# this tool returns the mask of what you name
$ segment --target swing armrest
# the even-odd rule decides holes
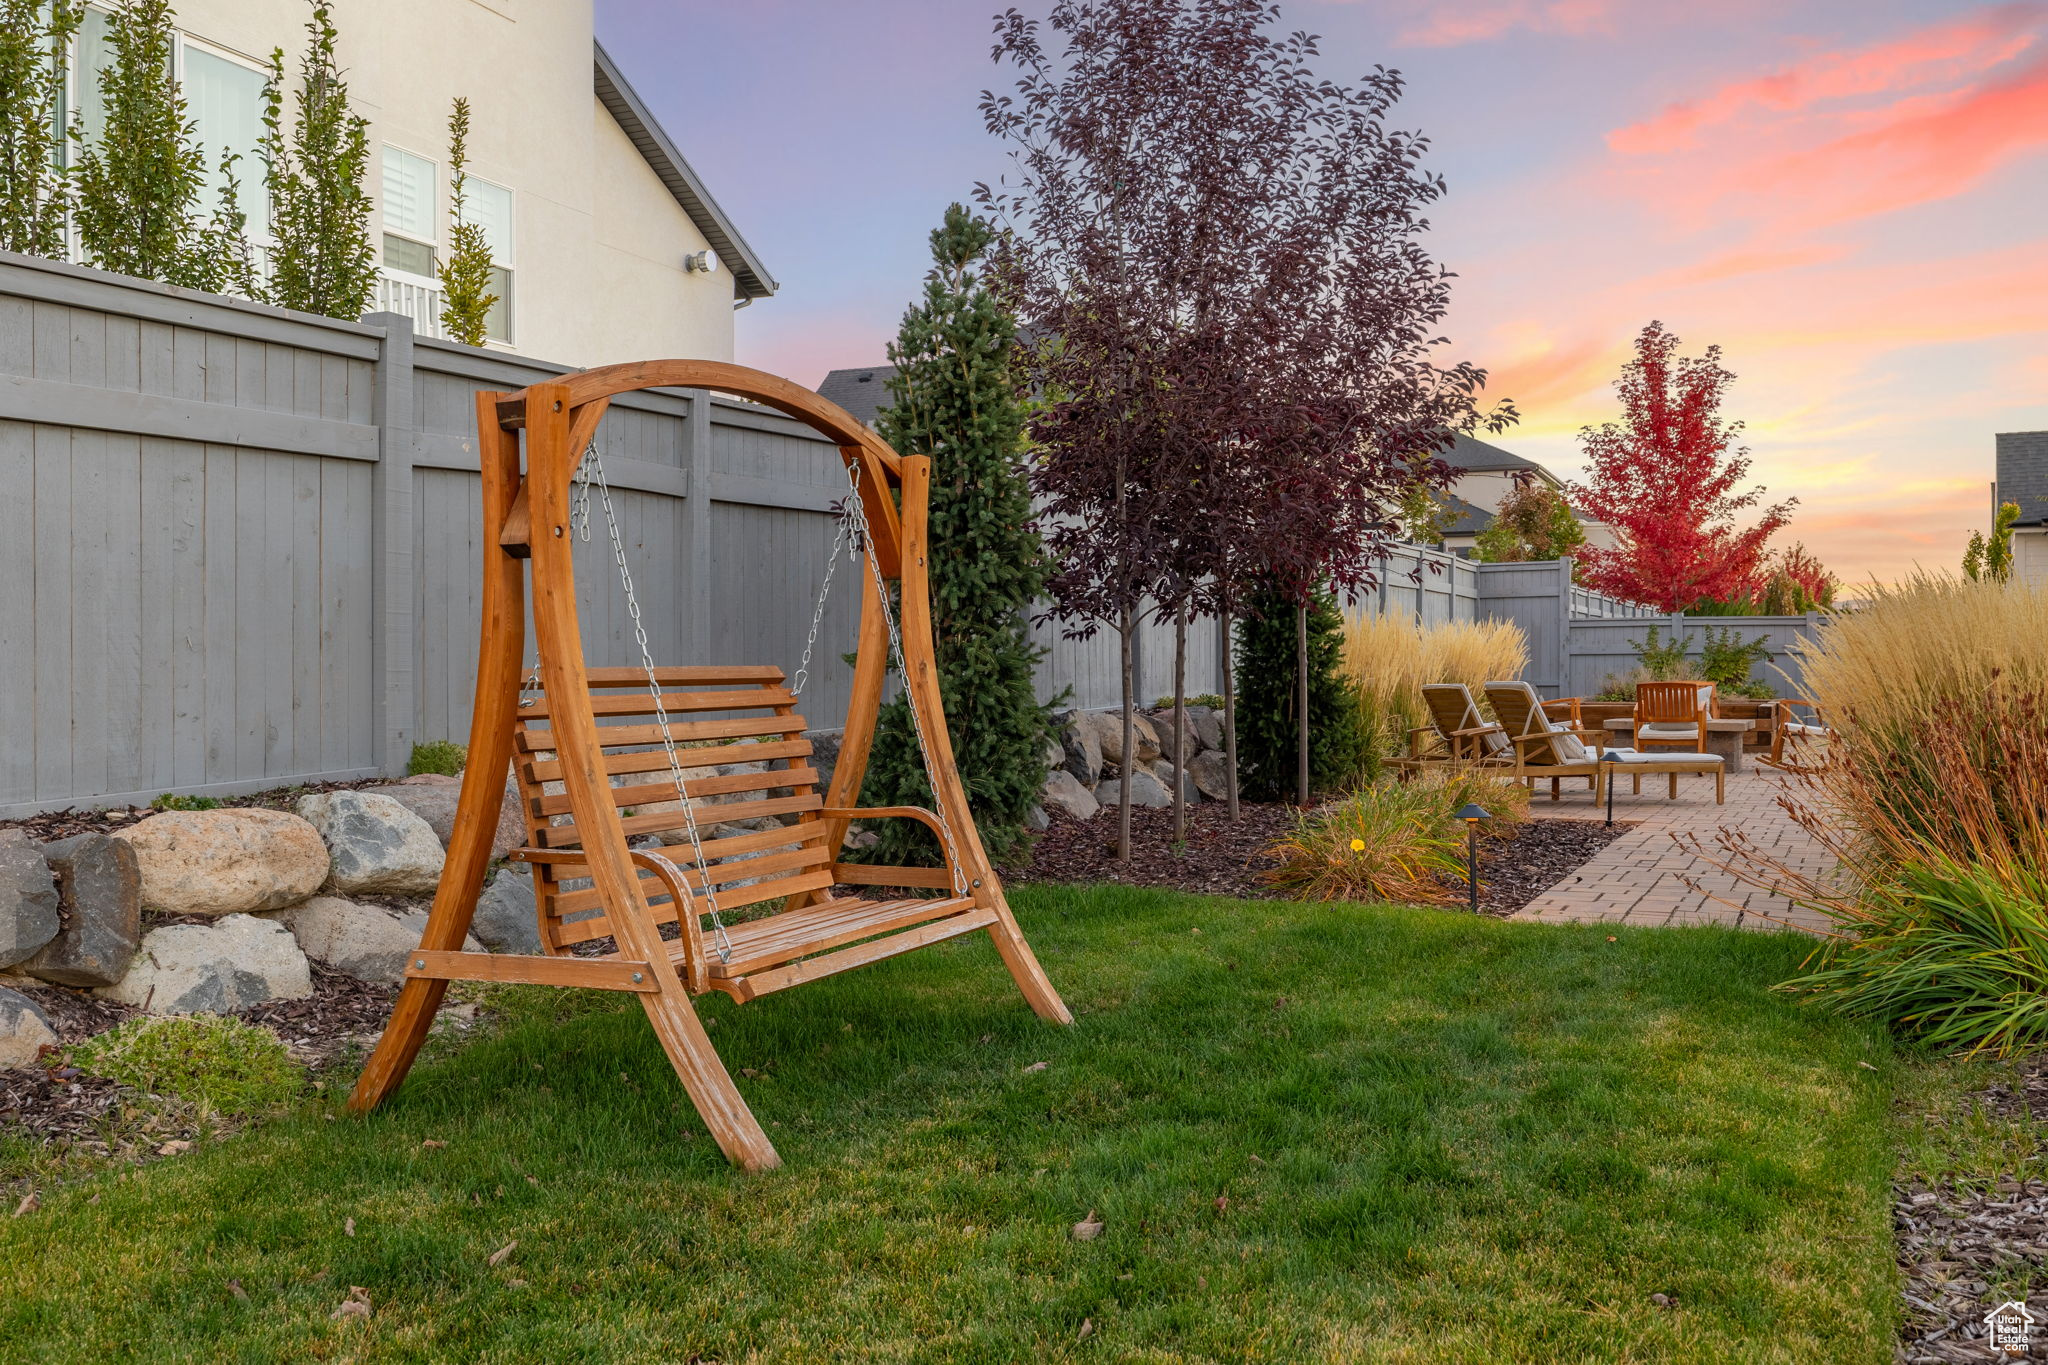
[[[867,808],[825,808],[818,813],[825,819],[867,820],[881,818],[906,818],[925,825],[940,844],[941,857],[946,858],[947,866],[942,868],[894,867],[875,864],[846,864],[835,858],[833,865],[834,876],[851,885],[923,886],[950,889],[953,885],[954,862],[945,846],[945,834],[935,814],[922,807],[894,806]]]
[[[683,963],[686,976],[694,984],[699,982],[705,970],[700,928],[697,923],[694,900],[681,869],[668,858],[652,851],[628,849],[629,859],[635,866],[651,871],[673,901],[685,949]],[[506,860],[559,866],[587,864],[589,854],[583,849],[546,849],[522,847],[507,853]]]

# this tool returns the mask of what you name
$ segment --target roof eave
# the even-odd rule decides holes
[[[779,286],[598,41],[594,42],[594,92],[724,263],[733,273],[735,297],[748,300],[772,296]]]

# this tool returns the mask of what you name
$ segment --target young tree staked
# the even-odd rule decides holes
[[[1449,285],[1417,240],[1443,181],[1418,167],[1427,141],[1386,124],[1403,85],[1383,68],[1350,87],[1319,77],[1315,37],[1278,31],[1280,8],[1263,0],[1056,0],[1042,22],[1012,9],[997,18],[995,56],[1017,76],[1009,94],[983,93],[987,128],[1012,147],[1013,174],[977,197],[1007,232],[994,255],[999,281],[1031,336],[1037,490],[1056,567],[1050,585],[1056,614],[1081,637],[1107,625],[1123,638],[1124,753],[1132,752],[1132,636],[1148,612],[1177,623],[1187,612],[1234,615],[1256,584],[1304,608],[1326,582],[1348,592],[1369,583],[1396,506],[1419,477],[1441,486],[1449,472],[1434,455],[1475,423],[1483,371],[1431,361]],[[1225,671],[1226,749],[1236,763],[1234,677]],[[1129,854],[1129,783],[1119,812],[1119,850]]]

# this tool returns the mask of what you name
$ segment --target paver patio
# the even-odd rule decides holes
[[[1514,918],[1555,922],[1614,922],[1641,925],[1725,924],[1767,930],[1785,927],[1823,928],[1826,922],[1818,915],[1739,881],[1673,841],[1674,832],[1696,832],[1710,851],[1716,848],[1715,833],[1722,827],[1742,830],[1758,847],[1772,850],[1790,867],[1819,874],[1832,866],[1832,858],[1777,804],[1787,779],[1772,770],[1753,768],[1726,778],[1726,803],[1716,807],[1711,780],[1681,777],[1677,799],[1668,799],[1663,776],[1644,777],[1642,794],[1634,795],[1625,781],[1616,788],[1614,819],[1636,824],[1567,879],[1524,907]],[[1531,810],[1539,818],[1603,819],[1606,811],[1595,807],[1583,782],[1566,784],[1562,801],[1551,802],[1546,784],[1540,784]],[[1689,889],[1688,877],[1746,912]]]

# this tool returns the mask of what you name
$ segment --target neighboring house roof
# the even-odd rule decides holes
[[[815,391],[823,397],[837,404],[866,425],[873,427],[880,410],[891,405],[891,397],[886,382],[896,374],[896,366],[884,364],[836,370],[830,371]]]
[[[2048,431],[1996,434],[1997,500],[2017,503],[2021,509],[2019,525],[2048,525]]]
[[[1492,525],[1495,519],[1494,513],[1451,494],[1438,494],[1445,509],[1445,519],[1442,523],[1442,534],[1448,539],[1453,537],[1476,536]]]
[[[772,296],[779,285],[718,204],[600,44],[594,42],[594,92],[715,251],[720,261],[733,273],[735,298],[750,299]]]
[[[1458,434],[1452,448],[1438,457],[1453,468],[1467,472],[1502,472],[1529,471],[1552,485],[1558,484],[1556,477],[1543,465],[1466,435]]]

